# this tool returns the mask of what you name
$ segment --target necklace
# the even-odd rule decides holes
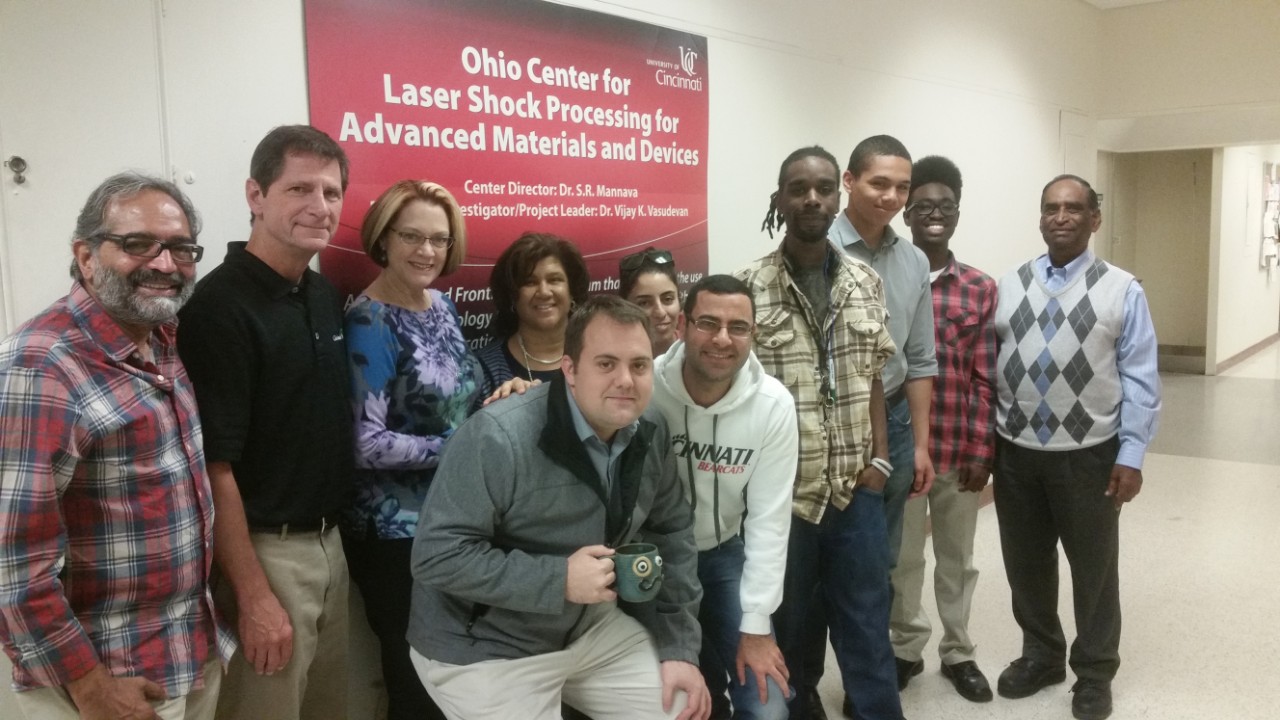
[[[560,363],[560,359],[548,360],[536,357],[530,355],[526,348],[522,335],[517,331],[517,340],[525,360],[525,365],[530,380],[532,383],[532,371],[531,364],[536,363],[543,365],[551,365]]]

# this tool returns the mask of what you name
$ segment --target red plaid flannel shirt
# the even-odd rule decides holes
[[[994,459],[995,424],[996,420],[995,381],[997,351],[994,318],[998,290],[995,281],[983,272],[957,261],[952,253],[947,266],[931,285],[934,308],[936,342],[939,372],[934,382],[931,418],[931,456],[938,473],[948,472],[963,463],[976,463],[990,469]]]

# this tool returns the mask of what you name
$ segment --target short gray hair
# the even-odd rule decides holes
[[[189,198],[173,183],[162,178],[133,171],[125,171],[107,178],[91,192],[78,216],[71,242],[86,241],[95,249],[102,241],[95,238],[107,231],[106,216],[112,203],[133,197],[145,191],[154,190],[168,195],[182,208],[188,224],[193,242],[197,239],[201,228],[199,215]],[[83,277],[73,257],[70,269],[71,276],[78,281],[82,281]]]

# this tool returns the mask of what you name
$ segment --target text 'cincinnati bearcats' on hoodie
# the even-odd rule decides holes
[[[680,340],[655,361],[653,403],[667,420],[680,480],[693,510],[695,542],[699,551],[709,550],[738,535],[742,535],[746,552],[740,593],[743,615],[741,632],[764,635],[770,632],[770,616],[781,603],[792,506],[792,490],[798,462],[798,429],[793,397],[779,381],[768,375],[751,351],[745,365],[738,371],[726,395],[708,408],[697,405],[687,392],[682,372],[688,346]]]

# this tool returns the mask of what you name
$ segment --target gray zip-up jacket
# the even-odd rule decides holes
[[[647,409],[621,458],[620,485],[608,494],[575,431],[562,378],[483,409],[458,428],[446,447],[423,508],[412,553],[414,585],[407,639],[423,657],[451,664],[519,658],[561,650],[588,629],[581,621],[586,607],[565,600],[567,558],[583,546],[640,541],[656,543],[664,560],[664,582],[656,599],[642,604],[618,604],[650,630],[659,659],[696,663],[702,638],[696,618],[701,592],[697,579],[692,514],[677,477],[666,423],[654,409]]]

